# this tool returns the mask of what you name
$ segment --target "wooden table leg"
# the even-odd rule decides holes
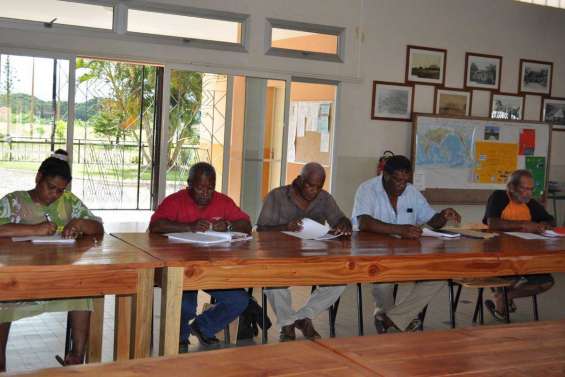
[[[154,273],[154,268],[149,269],[143,269],[138,271],[137,293],[133,298],[131,331],[130,358],[142,358],[150,356],[150,347],[153,301]]]
[[[115,304],[115,316],[114,339],[114,361],[121,361],[129,359],[131,336],[132,299],[132,295],[116,295]]]
[[[174,355],[178,354],[180,321],[184,268],[180,267],[165,267],[162,274],[161,311],[161,315],[159,353],[160,356],[169,355]]]
[[[86,363],[101,362],[102,354],[103,329],[104,309],[104,296],[93,298],[94,307],[90,319],[90,325],[88,343],[86,358]]]

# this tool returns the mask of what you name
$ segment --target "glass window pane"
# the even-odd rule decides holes
[[[241,23],[233,21],[228,21],[196,17],[177,15],[130,9],[128,12],[128,24],[127,31],[132,32],[196,39],[235,43],[240,43],[241,39]]]
[[[296,50],[321,53],[334,54],[338,53],[338,35],[315,33],[289,29],[277,28],[272,28],[272,39],[271,46],[277,48],[289,49]]]
[[[61,148],[66,149],[68,102],[68,79],[69,61],[13,55],[0,55],[0,180],[2,184],[0,188],[0,197],[13,191],[26,189],[33,186],[35,175],[41,162],[50,155],[51,151]]]
[[[216,190],[221,192],[224,145],[224,137],[227,85],[227,76],[223,75],[189,71],[172,70],[171,74],[170,87],[169,124],[166,188],[166,196],[186,187],[189,168],[197,162],[203,161],[211,163],[216,171]]]
[[[120,62],[79,58],[76,64],[76,73],[77,83],[75,101],[75,118],[73,148],[73,190],[90,209],[149,209],[151,202],[152,167],[154,123],[156,108],[155,100],[157,68],[153,66]]]
[[[289,113],[289,123],[286,180],[288,185],[298,176],[303,166],[309,162],[318,162],[326,169],[326,180],[323,188],[329,191],[331,179],[331,150],[333,141],[336,89],[335,85],[296,82],[291,82],[291,99]]]
[[[109,6],[105,6],[68,2],[70,1],[44,0],[19,0],[10,2],[9,6],[3,6],[0,10],[0,17],[43,22],[50,22],[55,19],[55,24],[59,24],[106,29],[112,29],[113,15],[113,8]]]

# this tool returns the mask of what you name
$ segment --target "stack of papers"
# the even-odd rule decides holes
[[[461,234],[457,233],[446,233],[435,231],[432,230],[427,228],[423,228],[422,235],[422,236],[426,237],[447,238],[457,238],[461,236]]]
[[[329,234],[328,232],[331,230],[329,226],[320,224],[317,222],[308,218],[304,218],[302,221],[302,229],[296,232],[284,231],[282,233],[302,239],[307,240],[327,240],[337,238],[342,234]]]
[[[77,241],[73,238],[63,238],[61,234],[58,233],[53,235],[47,236],[38,236],[16,237],[12,237],[12,242],[21,242],[30,241],[35,244],[45,244],[49,243],[62,244],[72,244]]]
[[[207,231],[205,232],[188,232],[172,233],[164,234],[170,239],[188,243],[201,244],[210,244],[227,243],[231,242],[249,240],[253,238],[244,233],[236,232],[225,232]]]

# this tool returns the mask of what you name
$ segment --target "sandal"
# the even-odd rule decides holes
[[[487,309],[494,318],[496,320],[500,322],[506,322],[505,314],[500,312],[496,310],[496,306],[492,300],[487,300],[483,303]]]
[[[83,359],[79,356],[74,355],[70,354],[67,354],[64,360],[60,355],[55,355],[55,359],[64,367],[67,366],[83,364]]]

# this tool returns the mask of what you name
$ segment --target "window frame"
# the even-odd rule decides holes
[[[267,18],[266,55],[304,59],[308,59],[322,61],[336,62],[343,63],[345,54],[345,35],[346,29],[342,27],[299,22],[279,19]],[[335,54],[316,52],[294,49],[281,48],[272,46],[272,32],[273,28],[277,28],[321,34],[333,35],[337,37],[337,46]]]
[[[133,2],[125,4],[127,8],[125,12],[123,23],[124,33],[127,36],[133,36],[142,38],[146,40],[163,41],[173,44],[191,47],[225,50],[240,52],[247,52],[248,48],[248,29],[249,15],[247,14],[222,11],[207,9],[190,7],[156,4],[149,2]],[[204,39],[180,37],[127,31],[129,10],[134,10],[152,12],[179,16],[194,17],[219,21],[227,21],[240,23],[241,27],[239,43],[226,42]]]
[[[73,31],[80,30],[89,32],[112,33],[114,28],[117,2],[117,0],[101,0],[97,1],[93,0],[58,0],[60,1],[70,3],[74,3],[99,6],[112,8],[113,15],[112,16],[112,24],[110,28],[99,28],[86,26],[67,24],[63,24],[55,22],[53,23],[24,19],[5,17],[0,17],[0,22],[4,22],[16,26],[23,25],[25,29],[40,30],[48,30],[52,29],[57,30],[62,30]]]

